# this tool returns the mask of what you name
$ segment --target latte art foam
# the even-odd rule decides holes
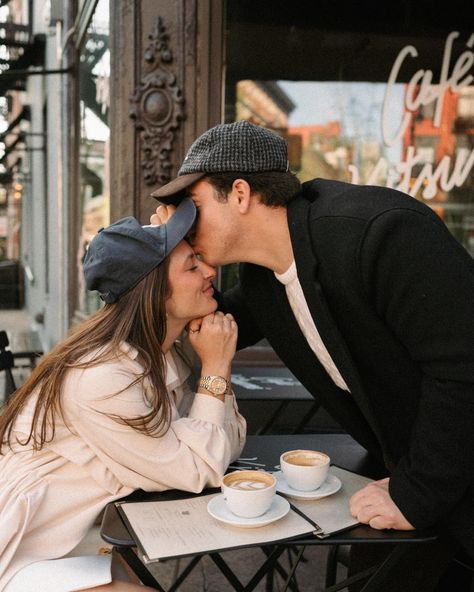
[[[267,483],[260,481],[250,480],[246,480],[236,480],[228,484],[231,488],[240,490],[251,491],[262,489],[269,487]]]

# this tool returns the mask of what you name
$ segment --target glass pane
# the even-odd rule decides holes
[[[226,122],[246,119],[274,130],[288,139],[290,166],[302,182],[319,177],[358,183],[393,187],[407,193],[433,208],[460,242],[474,255],[474,184],[472,172],[474,165],[474,90],[471,73],[474,56],[471,33],[458,15],[449,10],[442,16],[418,11],[414,2],[410,14],[365,15],[363,6],[355,3],[350,15],[326,3],[324,15],[314,4],[304,2],[292,11],[287,5],[273,2],[271,10],[253,10],[249,1],[236,2],[229,0],[227,4],[227,34],[225,102]],[[236,270],[224,268],[221,273],[223,290],[233,284]],[[397,22],[409,15],[411,22]],[[405,37],[400,36],[399,30],[407,30]]]
[[[78,309],[85,314],[90,314],[100,308],[101,302],[97,294],[85,291],[82,270],[82,262],[89,242],[99,229],[109,224],[109,127],[108,123],[109,103],[110,56],[109,49],[109,0],[99,0],[88,30],[80,57],[79,98],[80,120],[79,187],[80,208],[81,212],[77,255],[78,273]]]

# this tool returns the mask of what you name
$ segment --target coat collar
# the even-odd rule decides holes
[[[386,453],[387,447],[354,363],[343,338],[331,313],[318,276],[319,264],[316,251],[311,239],[310,221],[312,210],[312,202],[305,198],[304,193],[301,198],[293,200],[288,207],[288,223],[298,276],[302,288],[309,308],[322,339],[334,362],[349,388],[351,395],[378,439],[382,448]]]

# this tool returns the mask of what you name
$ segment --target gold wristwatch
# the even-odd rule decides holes
[[[215,396],[219,396],[226,393],[229,385],[227,380],[221,376],[207,375],[209,376],[202,376],[198,383],[198,387],[201,387],[205,389]]]

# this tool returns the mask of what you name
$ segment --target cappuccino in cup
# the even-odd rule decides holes
[[[311,491],[319,488],[326,479],[328,474],[330,461],[329,456],[322,452],[309,450],[292,450],[282,454],[280,458],[280,464],[283,475],[288,485],[292,488],[301,491]]]
[[[249,470],[244,471],[235,471],[224,476],[221,487],[227,505],[231,512],[238,516],[246,518],[253,518],[264,514],[271,506],[276,490],[276,478],[271,474],[263,471]]]

